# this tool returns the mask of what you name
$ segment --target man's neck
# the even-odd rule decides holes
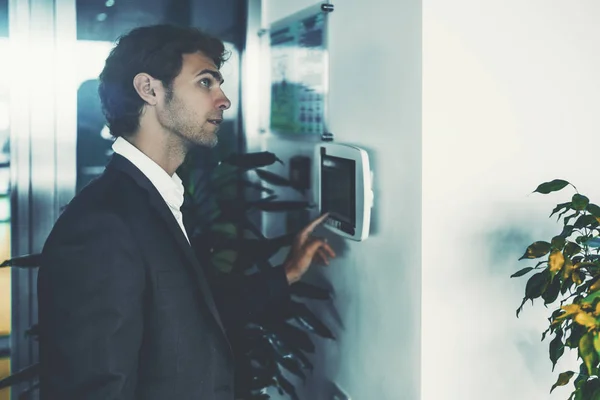
[[[158,138],[146,136],[139,133],[123,137],[130,143],[156,163],[171,177],[183,162],[188,150],[181,141],[168,140],[168,136],[164,135]]]

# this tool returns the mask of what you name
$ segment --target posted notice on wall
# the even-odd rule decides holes
[[[273,133],[288,135],[321,135],[324,131],[325,98],[327,94],[327,51],[325,43],[326,14],[319,9],[312,11],[304,11],[273,24],[270,31],[271,67],[271,84],[270,129]]]

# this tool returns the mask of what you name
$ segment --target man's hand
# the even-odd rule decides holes
[[[313,230],[327,218],[328,214],[324,214],[307,225],[296,237],[289,253],[283,265],[285,269],[287,279],[289,284],[291,284],[299,280],[309,268],[314,258],[318,256],[327,266],[329,263],[329,257],[336,257],[335,253],[329,245],[322,239],[311,236]]]

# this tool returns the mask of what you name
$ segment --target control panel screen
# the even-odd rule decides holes
[[[339,221],[341,230],[353,232],[356,224],[356,181],[355,170],[356,166],[354,160],[325,155],[323,155],[321,162],[321,177],[322,181],[321,190],[321,199],[322,211],[331,213],[329,217]]]

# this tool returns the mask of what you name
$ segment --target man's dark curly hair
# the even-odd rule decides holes
[[[135,133],[139,127],[139,119],[144,103],[133,86],[133,79],[138,74],[144,72],[161,81],[169,89],[175,77],[181,72],[184,54],[190,54],[198,52],[213,60],[217,68],[221,67],[227,56],[224,46],[222,41],[196,28],[189,28],[170,25],[156,25],[137,28],[120,38],[108,57],[99,78],[99,94],[104,112],[111,134],[116,137]]]

